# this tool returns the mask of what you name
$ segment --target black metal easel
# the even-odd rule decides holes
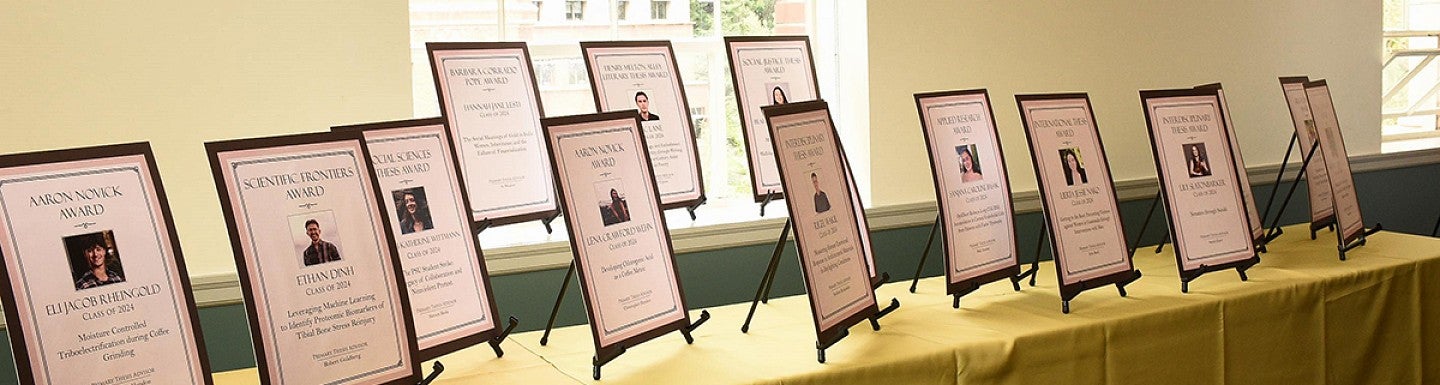
[[[818,338],[816,343],[817,353],[817,360],[820,364],[826,362],[825,350],[837,343],[849,335],[848,329],[841,329],[839,333],[832,339],[827,340]],[[882,330],[878,320],[891,313],[900,307],[898,299],[892,298],[890,304],[886,307],[867,317],[872,327],[872,330],[877,331]]]
[[[560,307],[567,292],[571,277],[575,274],[575,263],[572,259],[567,269],[545,328],[539,343],[544,347],[548,342],[548,338],[553,328]],[[701,205],[705,204],[706,199],[703,195],[696,203],[685,207],[692,220],[696,220],[695,210]],[[690,326],[691,329],[697,327],[709,318],[708,312],[702,311],[702,316],[700,320]],[[599,367],[610,360],[608,359],[602,362],[597,359],[595,368],[597,381],[598,379]],[[558,217],[558,213],[545,222],[548,231],[549,227],[548,221]],[[687,342],[692,340],[689,336],[688,331],[685,331]],[[620,353],[624,353],[622,348]]]
[[[417,385],[428,385],[434,381],[445,369],[444,365],[441,362],[437,361],[433,363],[432,372],[417,383]]]
[[[503,357],[505,353],[500,345],[513,331],[518,325],[519,321],[517,317],[512,315],[508,317],[508,325],[501,333],[490,339],[487,342],[498,357]],[[490,222],[488,218],[477,223],[473,228],[472,237],[478,237],[480,233],[490,226]],[[432,377],[444,370],[439,361],[435,361],[435,366],[436,370],[432,375]],[[547,220],[541,220],[544,221],[553,220],[558,214],[551,217]],[[428,380],[419,385],[427,384]]]
[[[791,219],[787,217],[786,221],[773,249],[772,256],[768,264],[767,269],[762,275],[762,280],[757,290],[756,295],[752,302],[745,321],[741,329],[742,333],[747,333],[757,307],[761,303],[768,303],[770,293],[777,272],[780,259],[786,246],[788,236],[793,224]],[[784,196],[769,190],[760,205],[760,214],[763,218],[765,207],[775,198]],[[889,273],[882,273],[870,282],[872,291],[890,279]]]
[[[1041,254],[1046,237],[1045,225],[1042,219],[1035,256],[1029,269],[1009,278],[1014,291],[1021,291],[1019,282],[1029,277],[1029,286],[1034,287],[1036,283],[1035,275],[1038,271]],[[915,294],[923,267],[927,259],[933,244],[935,236],[941,226],[940,216],[937,216],[919,260],[909,291]],[[958,293],[954,295],[952,307],[959,308],[960,297],[979,288],[980,284],[976,282],[974,286],[963,289]]]
[[[597,381],[601,379],[601,368],[606,364],[614,360],[627,351],[627,345],[618,345],[597,351],[596,355],[592,356],[592,378]],[[687,325],[671,331],[680,331],[687,344],[694,344],[694,338],[691,333],[710,319],[710,315],[707,310],[702,310],[700,317]]]
[[[1135,253],[1142,241],[1149,224],[1154,215],[1159,203],[1163,197],[1162,192],[1157,192],[1152,199],[1152,204],[1147,212],[1135,241],[1131,243],[1132,247],[1129,251],[1129,256],[1133,259]],[[1171,242],[1171,233],[1168,221],[1165,224],[1165,234],[1162,238],[1155,251],[1157,254],[1163,251],[1163,247],[1167,242]]]
[[[1274,239],[1283,234],[1283,230],[1280,229],[1279,222],[1301,180],[1305,175],[1309,164],[1319,148],[1319,143],[1317,139],[1312,145],[1311,149],[1303,159],[1299,170],[1277,212],[1264,239],[1267,244]],[[1277,176],[1277,183],[1272,190],[1271,202],[1267,203],[1266,215],[1270,212],[1270,206],[1273,202],[1273,196],[1279,188],[1280,179],[1283,178],[1283,173],[1285,166],[1283,162],[1280,172]],[[1312,224],[1311,239],[1315,239],[1316,232]],[[1292,135],[1292,145],[1298,138]],[[1290,149],[1287,148],[1287,155],[1286,160],[1288,163],[1288,154]],[[1332,222],[1329,226],[1333,229],[1334,225]]]

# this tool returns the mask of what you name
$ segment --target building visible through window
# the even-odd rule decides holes
[[[664,20],[668,18],[669,1],[665,0],[652,0],[651,5],[651,18],[654,20]]]
[[[566,20],[583,20],[584,16],[585,1],[570,0],[566,2]]]

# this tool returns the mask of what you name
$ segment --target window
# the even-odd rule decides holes
[[[570,1],[566,1],[566,11],[565,16],[566,20],[583,20],[584,16],[585,1],[568,0]]]
[[[663,0],[652,0],[651,5],[651,20],[664,20],[668,18],[669,1]]]
[[[1385,56],[1382,71],[1382,93],[1381,152],[1387,153],[1440,147],[1440,94],[1440,59],[1440,19],[1440,3],[1432,0],[1384,0],[1383,12]]]
[[[682,212],[669,212],[671,229],[755,220],[758,208],[751,198],[749,173],[739,119],[736,110],[723,35],[810,35],[822,94],[832,103],[841,135],[856,151],[849,154],[862,193],[868,198],[868,118],[848,122],[836,101],[866,90],[844,88],[835,74],[840,64],[837,58],[837,25],[833,10],[847,5],[863,9],[864,2],[832,2],[824,0],[723,0],[649,1],[651,22],[619,24],[633,0],[602,0],[602,10],[615,10],[610,15],[592,12],[588,23],[567,22],[583,15],[583,1],[565,0],[565,12],[541,12],[541,6],[558,7],[561,0],[545,0],[532,3],[512,0],[411,0],[414,107],[416,117],[439,116],[439,112],[424,43],[443,41],[523,41],[528,42],[546,116],[594,113],[594,104],[578,42],[593,40],[670,40],[673,45],[697,133],[696,137],[708,200],[695,222]],[[488,229],[481,245],[490,248],[567,239],[560,224],[548,238],[537,223]],[[784,218],[785,210],[772,204],[766,209],[766,218]],[[846,74],[864,70],[840,66]],[[858,37],[863,45],[863,30]]]

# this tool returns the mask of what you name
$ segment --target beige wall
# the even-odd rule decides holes
[[[0,12],[0,119],[0,153],[5,153],[150,140],[166,187],[190,271],[195,276],[232,273],[235,265],[202,143],[208,141],[324,130],[337,124],[411,117],[407,7],[405,2],[299,1],[247,1],[223,2],[169,0],[128,2],[76,1],[8,1]]]
[[[1182,87],[1223,81],[1245,160],[1252,167],[1280,162],[1292,127],[1276,78],[1287,74],[1329,79],[1350,155],[1379,153],[1381,34],[1381,2],[1316,0],[1134,1],[1062,1],[1040,0],[994,1],[915,1],[869,1],[870,116],[874,198],[877,206],[934,200],[934,194],[913,97],[915,92],[988,87],[992,99],[1015,191],[1034,191],[1034,176],[1013,96],[1018,93],[1089,92],[1117,181],[1155,176],[1137,90]]]

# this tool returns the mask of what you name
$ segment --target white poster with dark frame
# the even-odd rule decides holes
[[[7,330],[19,381],[28,384],[96,384],[148,382],[171,384],[213,384],[196,308],[168,202],[148,143],[126,144],[0,156],[0,250],[0,276]]]
[[[584,42],[580,43],[597,111],[603,112],[634,109],[639,112],[660,192],[662,209],[686,208],[693,220],[696,208],[706,200],[694,127],[684,86],[672,45],[669,41],[614,41],[610,42]]]
[[[976,89],[915,94],[915,99],[930,161],[938,208],[937,225],[942,238],[947,294],[954,296],[954,306],[958,307],[960,297],[979,288],[983,284],[1010,277],[1015,290],[1019,290],[1017,275],[1021,274],[1014,222],[1014,210],[1007,168],[987,89]]]
[[[825,350],[848,335],[848,328],[866,319],[870,320],[873,330],[880,330],[878,319],[898,308],[900,303],[895,298],[883,311],[879,308],[865,263],[867,250],[862,246],[864,230],[855,219],[865,214],[854,212],[853,197],[836,129],[826,102],[817,100],[763,108],[782,183],[788,193],[814,197],[809,200],[786,199],[786,207],[794,224],[796,249],[805,283],[817,337],[818,360],[825,363]]]
[[[1324,165],[1329,183],[1329,189],[1333,194],[1332,200],[1335,222],[1338,229],[1336,233],[1340,260],[1346,260],[1346,251],[1364,245],[1367,241],[1367,236],[1380,230],[1382,226],[1378,224],[1373,228],[1367,230],[1364,223],[1342,132],[1329,87],[1326,81],[1322,79],[1304,83],[1305,91],[1315,125],[1320,151],[1324,156]]]
[[[1242,189],[1249,186],[1241,181],[1237,167],[1241,167],[1233,155],[1231,138],[1216,89],[1180,89],[1172,90],[1140,91],[1154,159],[1160,180],[1160,187],[1172,239],[1183,292],[1188,292],[1190,282],[1208,272],[1236,269],[1242,280],[1248,280],[1246,270],[1259,262],[1252,225]]]
[[[488,343],[499,357],[505,354],[499,345],[519,322],[514,316],[510,317],[508,326],[502,330],[488,273],[477,237],[469,236],[472,231],[469,204],[464,184],[459,181],[458,163],[443,118],[430,118],[333,127],[336,132],[360,132],[364,137],[375,172],[372,176],[380,184],[387,215],[391,218],[390,234],[396,241],[415,323],[420,360],[430,360],[479,343]]]
[[[762,108],[796,102],[820,99],[819,84],[808,36],[726,36],[725,41],[727,56],[731,65],[732,85],[742,129],[755,202],[761,203],[760,212],[764,216],[765,207],[770,201],[786,197],[774,158],[773,148]],[[889,280],[889,274],[879,272],[875,265],[867,217],[856,217],[862,228],[862,240],[872,286],[876,287]],[[863,203],[842,145],[840,152],[854,204],[854,213],[864,213]],[[762,282],[760,301],[768,296],[768,282]],[[785,236],[783,232],[776,248],[783,248]],[[768,271],[765,277],[774,277]]]
[[[414,324],[394,239],[389,236],[390,221],[380,205],[381,195],[368,152],[359,133],[330,132],[205,143],[229,232],[262,384],[307,383],[415,384],[419,379],[419,362]]]
[[[1124,287],[1142,276],[1131,261],[1111,172],[1088,95],[1083,93],[1015,95],[1039,185],[1044,216],[1057,272],[1063,312],[1068,313],[1070,301],[1083,291],[1114,284],[1122,297],[1127,295]]]
[[[1334,225],[1336,221],[1333,200],[1334,195],[1330,190],[1329,176],[1325,166],[1324,153],[1315,145],[1319,139],[1316,124],[1305,89],[1306,77],[1281,77],[1280,81],[1294,128],[1294,134],[1299,144],[1302,168],[1309,198],[1310,212],[1310,227],[1311,239],[1315,239],[1317,231]],[[1283,205],[1277,216],[1283,215]],[[1298,176],[1294,183],[1298,183]]]
[[[640,118],[635,110],[550,118],[542,120],[550,160],[559,192],[573,257],[572,268],[578,275],[596,352],[593,361],[593,377],[598,380],[603,366],[636,345],[674,331],[680,331],[688,343],[694,342],[690,332],[708,320],[710,313],[703,311],[697,321],[691,323],[675,261],[673,247],[663,211]]]
[[[476,231],[489,227],[538,220],[550,231],[552,221],[559,213],[555,189],[546,157],[540,120],[545,116],[527,43],[432,43],[425,43],[442,116],[451,131],[451,138],[460,162],[461,178],[469,192],[472,220],[481,225]]]

